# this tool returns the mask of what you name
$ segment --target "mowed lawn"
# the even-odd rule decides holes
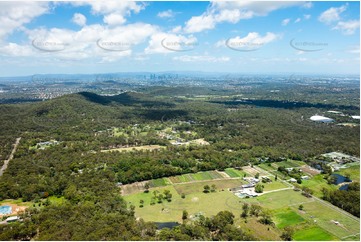
[[[286,161],[277,162],[273,163],[278,166],[277,167],[283,166],[287,168],[300,167],[304,165],[305,165],[307,164],[301,161],[292,160],[288,160]]]
[[[224,177],[217,171],[207,171],[205,172],[191,173],[178,176],[169,177],[169,180],[174,184],[179,183],[183,183],[196,181],[200,181],[216,179],[223,179]]]
[[[160,178],[158,179],[154,179],[150,181],[150,186],[153,187],[158,187],[162,186],[171,185],[171,182],[167,179],[169,178]]]
[[[353,165],[348,168],[344,169],[341,169],[338,171],[334,173],[340,174],[346,176],[344,175],[348,174],[350,175],[350,179],[354,181],[359,181],[360,179],[360,165]]]
[[[307,203],[303,204],[305,213],[300,215],[304,218],[308,219],[316,224],[328,232],[341,239],[343,237],[358,233],[360,232],[359,227],[360,229],[360,224],[359,220],[352,218],[337,210],[318,201],[313,201],[315,202]],[[335,224],[335,221],[339,222],[339,225]]]
[[[316,226],[305,229],[299,230],[298,230],[295,232],[292,238],[297,241],[324,241],[337,240],[339,239],[321,228]]]
[[[246,200],[247,202],[252,203],[259,204],[263,207],[270,209],[278,209],[285,208],[291,205],[298,205],[302,203],[307,202],[313,201],[313,199],[311,198],[307,198],[304,196],[302,196],[300,192],[296,192],[291,189],[292,190],[287,190],[270,193],[259,196],[254,198],[250,198]]]
[[[146,221],[169,222],[173,221],[182,222],[182,211],[186,210],[190,216],[200,213],[206,216],[211,216],[216,214],[221,211],[227,210],[233,213],[238,218],[240,217],[241,209],[241,199],[237,197],[232,193],[226,190],[207,194],[202,192],[188,194],[184,199],[173,190],[172,187],[165,187],[172,192],[173,197],[171,202],[163,201],[163,203],[157,203],[154,205],[150,205],[150,200],[153,195],[152,192],[147,194],[143,193],[126,196],[124,197],[127,202],[136,206],[135,211],[136,217],[141,217]],[[227,201],[234,200],[232,203],[237,203],[238,207],[229,207]],[[139,203],[140,199],[145,200],[144,207],[140,208]],[[165,189],[161,188],[160,191]]]
[[[299,205],[303,203],[304,209],[304,213],[299,213],[302,217],[310,222],[315,223],[315,225],[319,226],[328,232],[341,239],[343,237],[358,233],[359,233],[359,227],[360,225],[359,220],[355,220],[336,210],[312,198],[307,198],[302,196],[300,192],[296,192],[292,190],[286,190],[262,195],[258,197],[254,198],[247,199],[247,203],[252,203],[259,204],[263,207],[273,210],[285,208],[292,206],[296,212]],[[341,225],[336,225],[333,221],[338,221]]]
[[[276,226],[281,229],[285,227],[290,226],[296,225],[305,221],[306,220],[302,217],[296,212],[289,208],[284,209],[278,210],[273,213],[273,216]]]
[[[209,181],[200,182],[185,184],[175,184],[174,187],[178,194],[182,194],[182,193],[186,194],[190,194],[194,193],[203,192],[205,184],[210,186],[214,184],[216,186],[216,190],[218,191],[224,189],[222,190],[227,190],[228,188],[232,188],[241,186],[241,185],[245,183],[241,180],[235,179],[228,179],[223,180],[219,180]]]
[[[288,187],[285,183],[278,181],[274,181],[274,178],[270,178],[272,179],[272,182],[270,183],[261,183],[264,187],[264,192],[269,191],[280,189],[286,188]]]
[[[335,189],[339,188],[335,185],[330,185],[326,182],[328,181],[324,179],[322,174],[318,174],[320,175],[313,176],[311,179],[307,180],[303,180],[301,185],[309,188],[314,191],[314,195],[321,198],[323,194],[322,193],[322,188],[326,188],[328,189],[332,188]]]
[[[244,177],[245,174],[249,176],[247,173],[241,170],[237,170],[233,168],[226,168],[224,172],[229,176],[232,178],[239,177]]]

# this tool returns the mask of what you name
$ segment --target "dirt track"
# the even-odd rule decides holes
[[[4,161],[4,163],[1,169],[0,170],[0,175],[1,177],[7,168],[9,162],[13,159],[14,155],[15,151],[16,153],[17,146],[18,146],[21,139],[21,137],[17,138],[14,144],[14,146],[8,159]]]

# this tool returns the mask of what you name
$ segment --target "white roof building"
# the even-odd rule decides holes
[[[13,222],[19,220],[19,217],[17,216],[13,216],[9,217],[4,221],[9,222]]]
[[[315,115],[311,117],[310,120],[317,122],[321,122],[326,123],[333,122],[334,120],[330,118],[318,115]]]

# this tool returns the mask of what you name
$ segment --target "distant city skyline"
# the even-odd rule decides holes
[[[20,2],[0,1],[0,76],[23,76],[37,74],[82,74],[132,72],[198,71],[202,72],[272,74],[292,73],[325,74],[360,74],[360,65],[360,3],[356,1],[330,1],[326,2],[292,1],[259,1],[163,2],[102,1],[62,2],[28,1]]]

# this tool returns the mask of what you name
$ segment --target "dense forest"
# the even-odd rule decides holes
[[[23,221],[7,225],[0,225],[0,240],[167,240],[250,240],[255,239],[233,225],[233,215],[226,211],[198,223],[188,223],[172,229],[164,229],[158,233],[154,224],[135,219],[133,208],[128,206],[121,197],[117,183],[124,184],[194,172],[244,166],[250,163],[255,164],[266,158],[270,161],[280,161],[286,158],[302,160],[332,151],[339,151],[359,157],[359,128],[336,125],[342,122],[356,122],[348,115],[358,115],[359,106],[353,101],[355,92],[348,92],[351,102],[341,102],[335,93],[333,104],[320,104],[319,97],[306,103],[301,97],[298,102],[288,96],[275,98],[257,93],[258,100],[238,101],[227,91],[228,97],[219,97],[200,99],[195,96],[181,97],[188,89],[160,87],[141,92],[129,92],[114,96],[103,96],[86,92],[68,95],[42,102],[0,105],[0,161],[7,158],[17,137],[23,137],[14,157],[0,181],[0,200],[20,198],[24,201],[31,201],[39,205],[30,208],[21,215]],[[186,134],[194,133],[194,137],[207,141],[210,145],[196,146],[175,146],[167,139],[159,137],[159,132],[166,129],[181,134],[181,139],[188,139]],[[324,198],[337,206],[354,206],[347,203],[359,195],[359,186],[351,185],[348,191],[325,191]],[[330,124],[311,122],[309,116],[325,113],[331,108],[343,112],[347,116],[328,115],[337,121]],[[160,145],[166,147],[160,150],[129,152],[100,152],[111,148],[140,146],[141,145]],[[58,144],[42,149],[36,148],[41,141],[57,140]],[[64,197],[66,201],[60,205],[46,201],[49,196]],[[118,135],[114,135],[114,128],[131,128]]]

